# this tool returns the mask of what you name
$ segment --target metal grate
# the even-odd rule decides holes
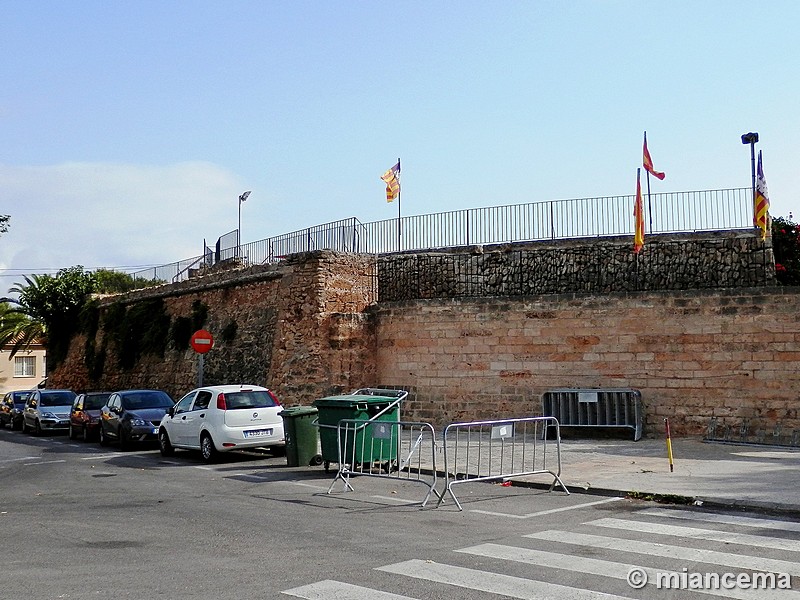
[[[644,416],[640,391],[632,389],[556,389],[545,392],[542,397],[542,416],[555,417],[562,427],[597,427],[630,428],[634,430],[634,440],[639,440],[643,434]]]

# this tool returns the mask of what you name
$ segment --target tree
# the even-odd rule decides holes
[[[771,227],[773,250],[775,263],[776,277],[779,282],[784,285],[800,285],[800,226],[792,220],[791,212],[788,218],[780,217],[773,218]]]
[[[12,356],[18,351],[29,347],[37,340],[41,340],[48,353],[48,366],[54,366],[61,362],[66,356],[70,339],[78,324],[81,310],[96,286],[96,282],[93,274],[84,270],[81,265],[59,270],[55,276],[47,275],[24,276],[26,284],[16,284],[10,289],[10,293],[18,295],[18,300],[5,299],[13,306],[6,311],[0,322],[0,345],[13,341]]]
[[[105,269],[98,269],[94,274],[97,284],[95,292],[107,294],[122,293],[141,288],[150,287],[164,283],[165,282],[155,279],[154,280],[134,278],[130,275],[126,273]]]

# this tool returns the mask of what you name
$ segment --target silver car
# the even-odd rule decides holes
[[[37,389],[32,391],[24,406],[22,428],[23,432],[33,431],[37,436],[44,431],[65,431],[69,429],[71,407],[76,396],[72,390]]]

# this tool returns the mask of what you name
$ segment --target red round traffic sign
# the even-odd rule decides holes
[[[190,343],[193,349],[198,353],[203,354],[208,352],[213,346],[213,337],[209,332],[203,329],[200,329],[193,334],[190,340]]]

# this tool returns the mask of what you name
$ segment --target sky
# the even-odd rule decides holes
[[[0,140],[0,214],[11,214],[11,229],[0,237],[0,294],[31,273],[50,273],[75,265],[131,272],[200,255],[204,245],[237,228],[240,211],[244,243],[354,216],[363,223],[397,218],[396,204],[387,204],[381,175],[401,157],[403,216],[559,199],[634,194],[645,129],[655,168],[666,173],[665,181],[652,180],[654,193],[751,186],[750,148],[741,143],[741,134],[758,131],[773,216],[800,216],[797,140],[800,136],[800,2],[686,1],[459,1],[164,0],[0,0]],[[247,189],[252,193],[244,204],[237,199]]]

